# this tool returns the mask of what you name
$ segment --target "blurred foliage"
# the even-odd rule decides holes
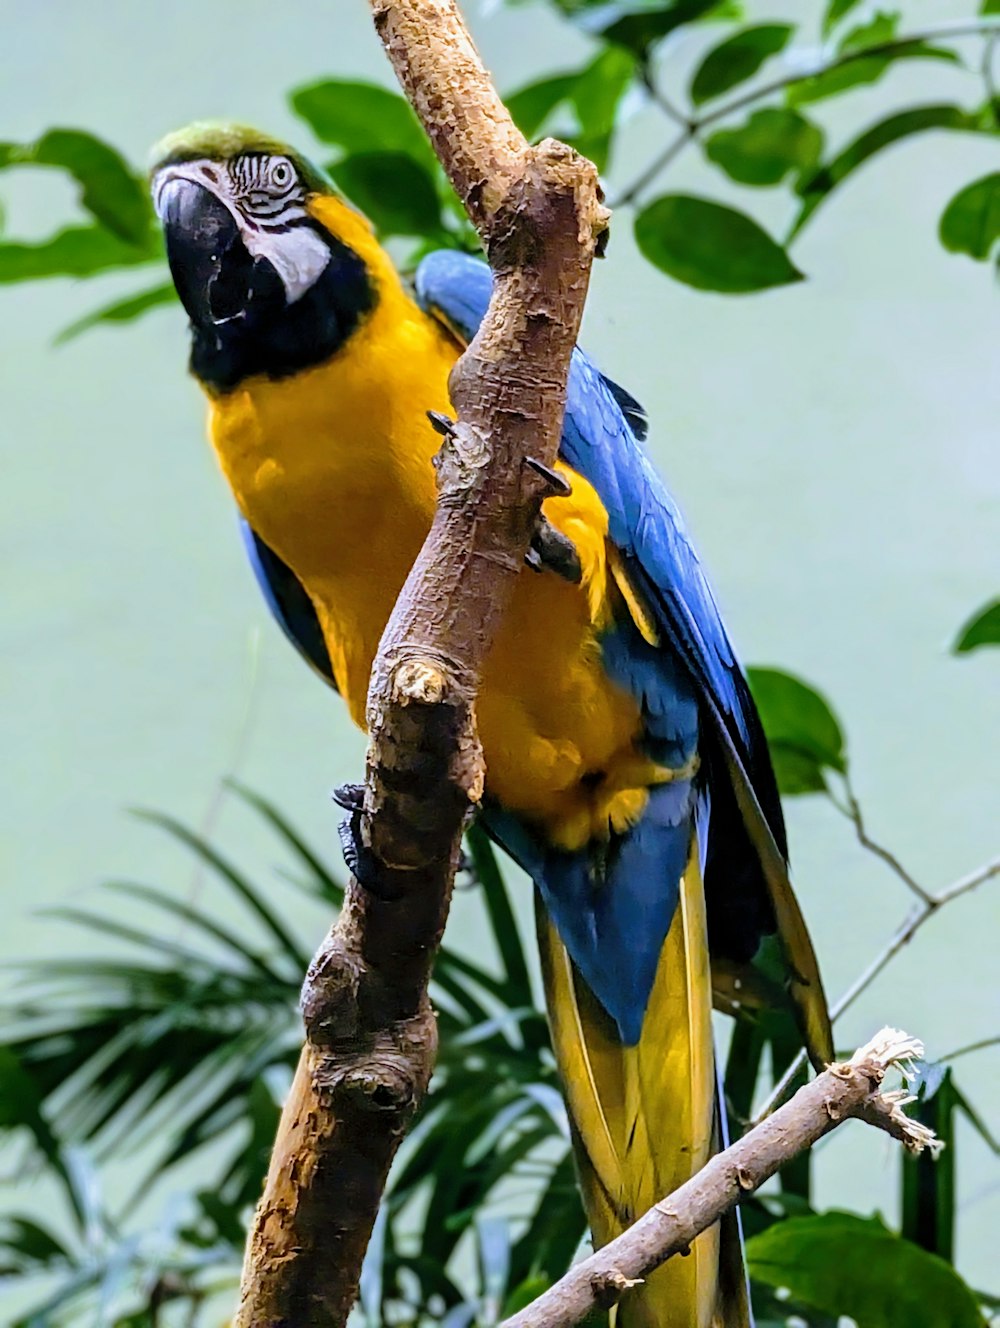
[[[241,919],[224,925],[199,902],[142,882],[112,882],[104,910],[62,909],[62,916],[118,946],[101,959],[54,956],[26,969],[5,1011],[0,1056],[0,1123],[18,1174],[47,1178],[62,1203],[43,1219],[10,1213],[0,1221],[0,1275],[38,1289],[37,1304],[11,1328],[94,1324],[125,1328],[218,1322],[211,1297],[235,1287],[246,1217],[259,1189],[298,1043],[297,991],[312,945],[285,923],[295,897],[335,910],[343,895],[336,876],[273,806],[243,788],[235,792],[273,830],[290,861],[283,883],[252,881],[205,840],[161,814],[147,819],[195,853]],[[1000,110],[992,69],[1000,6],[989,0],[965,22],[904,31],[897,12],[836,0],[749,22],[738,0],[538,0],[593,39],[586,61],[509,91],[510,111],[530,139],[555,133],[592,158],[607,180],[618,226],[629,217],[641,252],[663,274],[701,290],[744,295],[795,283],[805,275],[789,251],[845,182],[891,147],[925,133],[997,135]],[[364,1270],[359,1315],[368,1324],[493,1325],[560,1276],[586,1234],[551,1050],[507,888],[486,837],[472,831],[466,880],[487,918],[494,954],[475,962],[446,947],[435,968],[433,995],[441,1026],[441,1056],[430,1094],[397,1162]],[[997,1149],[947,1066],[924,1069],[915,1109],[950,1146],[940,1161],[902,1162],[902,1225],[898,1235],[874,1217],[812,1211],[808,1158],[786,1169],[780,1190],[750,1199],[744,1213],[760,1328],[789,1320],[823,1328],[848,1313],[864,1328],[975,1323],[996,1301],[967,1289],[953,1271],[956,1118],[962,1114]],[[74,185],[80,211],[39,238],[0,237],[0,282],[147,269],[135,293],[98,307],[60,334],[63,341],[103,322],[125,323],[174,298],[144,178],[114,148],[79,128],[52,128],[32,143],[0,143],[0,170],[56,170]],[[384,87],[334,77],[293,90],[289,104],[314,136],[313,154],[410,268],[431,248],[479,245],[406,100]],[[816,689],[777,668],[749,672],[784,795],[822,794],[860,825],[842,724]],[[797,1052],[787,1018],[741,1006],[723,1082],[736,1130]],[[993,264],[1000,239],[1000,176],[988,174],[941,201],[940,242],[950,252]],[[947,66],[961,100],[903,106],[842,133],[852,91],[884,80],[901,61]],[[620,165],[637,112],[661,118],[660,150],[629,179]],[[698,37],[681,92],[662,86],[661,40],[685,27]],[[143,1160],[132,1195],[112,1214],[100,1190],[104,1164],[129,1155]],[[966,623],[952,649],[959,653],[1000,643],[1000,603],[992,602]],[[789,214],[784,234],[775,237],[747,212],[745,188],[777,191]],[[682,153],[701,154],[706,193],[664,192],[662,182]],[[202,1174],[195,1192],[170,1197],[174,1169],[196,1158]],[[147,926],[124,924],[113,901],[125,896],[149,909]],[[840,146],[832,150],[824,114],[836,100]]]
[[[594,51],[580,68],[559,70],[507,94],[516,122],[531,139],[554,133],[592,158],[607,179],[619,226],[630,214],[641,252],[662,273],[698,289],[731,294],[760,292],[801,281],[805,275],[789,252],[820,207],[857,171],[892,146],[928,132],[997,136],[1000,110],[993,68],[1000,16],[989,0],[965,21],[904,30],[899,12],[841,0],[795,8],[792,18],[747,23],[741,3],[714,0],[534,0],[552,7],[594,40]],[[338,187],[371,218],[382,238],[408,241],[398,255],[406,268],[437,247],[479,248],[474,234],[409,105],[396,91],[356,80],[330,78],[292,90],[289,103],[317,140],[313,151]],[[38,240],[0,239],[0,283],[56,276],[86,277],[139,265],[157,267],[156,280],[77,321],[59,337],[64,341],[101,322],[126,322],[171,299],[159,236],[141,173],[109,145],[80,129],[53,129],[31,144],[0,143],[0,169],[42,167],[63,172],[76,185],[86,225],[71,221]],[[880,81],[901,61],[949,65],[962,100],[900,106],[873,123],[859,123],[841,147],[827,149],[826,106],[839,100]],[[995,262],[1000,238],[1000,176],[992,174],[972,182],[943,202],[938,236],[946,250],[983,262]],[[661,117],[662,148],[633,178],[622,180],[620,145],[642,109]],[[685,101],[661,77],[660,40],[684,26],[696,33]],[[789,210],[785,234],[776,238],[746,211],[736,185],[779,191]],[[702,153],[707,193],[657,192],[676,159],[687,150]]]
[[[2,1015],[6,1034],[0,1045],[0,1125],[18,1176],[46,1174],[62,1195],[63,1210],[45,1219],[13,1212],[0,1221],[0,1276],[38,1290],[37,1303],[10,1328],[98,1325],[119,1328],[215,1323],[222,1297],[234,1295],[246,1220],[261,1187],[279,1110],[298,1052],[297,993],[311,945],[285,923],[297,895],[334,910],[343,898],[335,873],[271,803],[235,784],[232,794],[269,827],[286,856],[274,879],[255,883],[211,844],[167,816],[145,813],[146,821],[188,848],[237,910],[135,882],[111,882],[105,909],[61,909],[59,915],[119,946],[114,956],[52,957],[25,967]],[[473,827],[458,889],[475,892],[491,940],[490,953],[473,961],[445,946],[434,971],[432,992],[441,1031],[440,1058],[430,1092],[397,1161],[365,1265],[359,1314],[366,1324],[492,1325],[534,1297],[567,1269],[586,1236],[569,1147],[569,1127],[528,957],[507,885],[487,837]],[[865,1328],[971,1323],[989,1298],[970,1291],[952,1269],[956,1116],[965,1114],[995,1152],[998,1147],[957,1085],[951,1066],[929,1065],[919,1072],[916,1111],[949,1146],[943,1158],[902,1161],[902,1232],[891,1233],[878,1218],[812,1211],[808,1158],[787,1168],[780,1191],[754,1196],[743,1209],[760,1324],[796,1323],[825,1328],[847,1313]],[[773,741],[784,792],[817,792],[831,773],[846,775],[846,743],[831,706],[808,684],[778,670],[754,669],[750,675]],[[725,1091],[735,1131],[797,1049],[784,1018],[746,1004],[739,1012],[725,1072]],[[120,1213],[110,1213],[101,1194],[101,1167],[128,1158],[142,1159]],[[193,1193],[171,1194],[173,1169],[197,1158],[200,1178]],[[123,924],[114,904],[124,893],[149,909],[147,926]]]
[[[954,653],[966,653],[984,646],[1000,646],[1000,598],[997,598],[977,611],[963,626],[953,647]]]

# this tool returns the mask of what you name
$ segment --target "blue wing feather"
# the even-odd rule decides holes
[[[287,638],[320,677],[336,690],[330,659],[320,624],[311,600],[296,575],[253,530],[247,521],[241,517],[239,523],[245,549],[259,587],[270,611]]]
[[[743,961],[753,956],[762,934],[774,930],[774,918],[758,857],[745,826],[725,754],[732,751],[756,797],[780,854],[786,850],[783,821],[766,744],[757,714],[713,596],[678,509],[640,445],[646,418],[639,404],[576,349],[571,362],[560,456],[595,487],[608,512],[610,537],[655,613],[666,641],[663,649],[651,648],[630,625],[620,625],[602,639],[603,661],[610,675],[640,699],[649,754],[676,768],[698,747],[703,767],[695,788],[685,781],[654,790],[640,823],[604,851],[565,854],[552,850],[531,830],[492,807],[486,819],[494,835],[532,875],[578,968],[618,1025],[625,1043],[636,1042],[663,940],[676,903],[676,884],[695,832],[702,852],[712,951]],[[417,300],[465,341],[471,339],[485,313],[493,284],[488,266],[469,256],[446,250],[427,256],[416,273]]]

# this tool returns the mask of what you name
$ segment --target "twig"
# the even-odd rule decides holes
[[[339,920],[311,964],[302,993],[307,1041],[283,1112],[265,1189],[249,1238],[235,1328],[283,1324],[343,1326],[356,1297],[360,1268],[391,1160],[428,1085],[438,1038],[426,988],[448,909],[464,821],[482,792],[484,771],[473,715],[479,671],[506,608],[545,497],[561,431],[568,367],[580,324],[593,255],[607,226],[594,167],[564,145],[549,140],[530,148],[498,98],[453,0],[370,0],[374,22],[397,75],[485,246],[494,273],[494,292],[483,327],[451,373],[450,390],[458,421],[438,420],[446,436],[437,462],[439,501],[431,530],[385,629],[373,670],[366,715],[370,737],[365,788],[343,790],[357,865]]]
[[[688,117],[657,89],[648,70],[642,74],[643,82],[655,102],[682,130],[613,202],[615,208],[633,203],[668,165],[705,129],[756,103],[808,78],[820,77],[863,59],[891,56],[910,47],[935,40],[973,36],[989,36],[992,43],[1000,34],[1000,19],[983,15],[977,20],[929,25],[921,30],[864,48],[840,54],[813,70],[788,73],[739,95],[701,115]],[[984,65],[984,78],[990,68]]]
[[[1000,1046],[1000,1036],[995,1036],[964,1045],[939,1057],[940,1063],[949,1063],[961,1057],[996,1046]]]
[[[908,943],[927,920],[946,905],[994,877],[1000,874],[1000,858],[996,858],[957,881],[934,896],[930,896],[927,903],[915,907],[883,948],[831,1008],[831,1021],[835,1022],[871,984],[900,950]],[[806,1052],[800,1051],[787,1068],[755,1115],[753,1123],[761,1122],[784,1097],[796,1077],[806,1064]]]
[[[903,1090],[882,1092],[883,1079],[890,1068],[899,1065],[906,1076],[913,1061],[923,1056],[922,1044],[895,1030],[884,1029],[846,1063],[834,1064],[798,1092],[795,1097],[727,1150],[715,1156],[692,1179],[657,1204],[623,1234],[579,1264],[527,1308],[507,1320],[500,1328],[571,1328],[596,1308],[606,1309],[669,1257],[687,1252],[694,1238],[762,1185],[784,1165],[850,1117],[860,1119],[886,1131],[914,1153],[942,1146],[929,1129],[903,1115],[902,1107],[913,1098]]]
[[[936,907],[933,895],[926,891],[892,852],[869,836],[861,808],[846,773],[843,778],[847,801],[845,806],[832,793],[828,794],[829,800],[835,808],[851,821],[854,826],[859,843],[870,852],[881,859],[904,883],[915,894],[930,908]]]

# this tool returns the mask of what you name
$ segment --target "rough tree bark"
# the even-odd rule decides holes
[[[250,1230],[236,1328],[302,1328],[344,1324],[356,1295],[360,1267],[391,1161],[427,1085],[436,1052],[436,1027],[426,988],[446,917],[465,817],[482,793],[484,770],[473,717],[479,673],[523,563],[543,498],[555,489],[546,469],[557,453],[569,362],[581,319],[591,263],[607,224],[594,166],[564,145],[549,140],[532,148],[517,130],[491,83],[453,0],[370,0],[374,21],[394,68],[483,241],[494,275],[494,295],[481,331],[453,371],[450,390],[458,421],[446,430],[438,468],[439,498],[434,524],[382,638],[369,692],[367,780],[351,819],[365,859],[364,884],[350,880],[342,915],[312,962],[302,994],[307,1039],[279,1128],[265,1190]]]

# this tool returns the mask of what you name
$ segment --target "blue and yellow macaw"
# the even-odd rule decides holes
[[[711,1035],[712,988],[740,982],[765,936],[776,932],[790,996],[814,1060],[832,1057],[829,1024],[815,957],[788,880],[784,826],[768,750],[750,694],[680,515],[642,449],[647,422],[639,405],[577,350],[572,363],[559,464],[571,492],[545,501],[544,517],[572,545],[570,567],[523,574],[482,676],[477,715],[487,766],[486,827],[534,879],[548,1014],[574,1135],[582,1190],[595,1242],[603,1244],[704,1164],[724,1132]],[[241,126],[195,125],[163,141],[151,179],[173,277],[192,326],[191,369],[208,396],[210,438],[241,512],[251,561],[274,616],[315,669],[337,688],[362,727],[373,658],[395,599],[431,524],[436,494],[432,460],[439,443],[427,412],[451,413],[448,373],[485,313],[492,282],[485,263],[451,251],[428,255],[408,290],[366,222],[302,156]],[[749,1321],[734,1221],[697,1238],[691,1257],[673,1260],[625,1297],[617,1312],[620,1328],[706,1328]]]

